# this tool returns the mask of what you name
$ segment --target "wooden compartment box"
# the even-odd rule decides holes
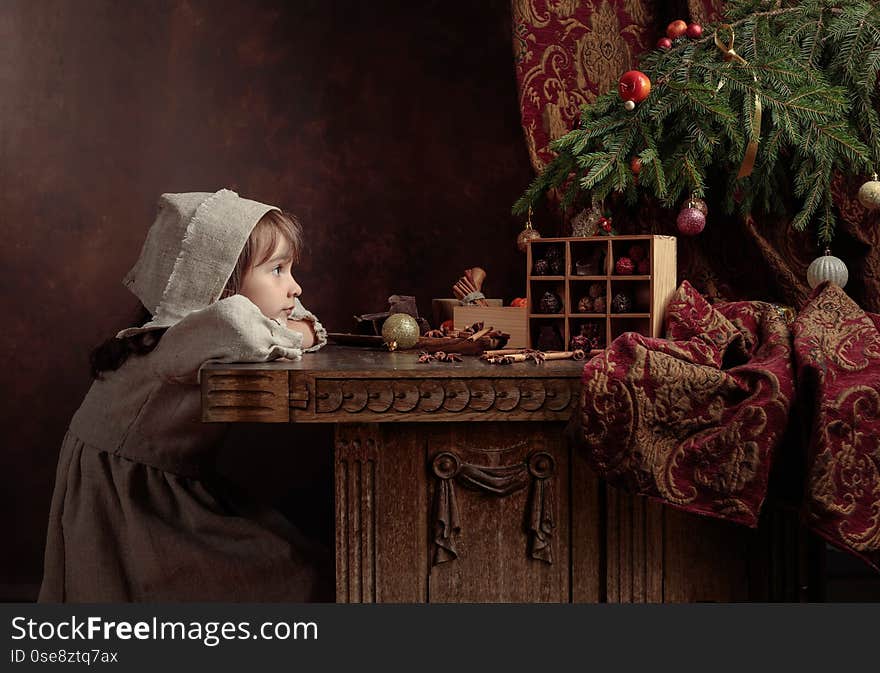
[[[618,236],[544,238],[530,241],[527,252],[527,334],[530,347],[538,348],[541,337],[546,350],[556,350],[546,345],[553,342],[562,349],[568,349],[573,336],[580,334],[583,326],[587,334],[597,335],[600,347],[605,347],[623,332],[632,331],[654,337],[663,335],[663,320],[668,302],[677,285],[676,268],[676,238],[672,236],[646,235]],[[616,264],[621,257],[630,257],[634,262],[632,273],[617,273]]]

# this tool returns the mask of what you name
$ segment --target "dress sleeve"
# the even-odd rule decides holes
[[[297,297],[295,303],[295,307],[293,312],[291,318],[295,320],[306,320],[312,322],[315,335],[315,343],[304,351],[309,352],[316,351],[327,344],[327,332],[316,316],[303,306]]]
[[[195,384],[199,382],[199,373],[202,366],[210,362],[230,363],[234,362],[253,363],[264,362],[280,358],[298,359],[302,357],[302,335],[264,316],[256,305],[242,295],[234,295],[188,315],[165,332],[158,345],[150,355],[156,375],[169,382]]]

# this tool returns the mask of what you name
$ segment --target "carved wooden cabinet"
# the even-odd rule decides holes
[[[605,487],[564,440],[563,429],[579,399],[582,363],[567,361],[499,366],[468,357],[461,363],[419,364],[414,352],[388,353],[330,346],[299,361],[248,365],[210,365],[201,371],[204,422],[335,423],[335,525],[337,600],[341,602],[588,602],[796,600],[803,587],[797,525],[778,515],[770,525],[790,527],[788,545],[771,543],[768,527],[754,531],[686,515]]]

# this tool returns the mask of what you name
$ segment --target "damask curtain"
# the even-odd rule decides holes
[[[547,145],[576,126],[580,107],[615,86],[621,73],[637,67],[640,53],[652,49],[668,22],[676,18],[706,23],[721,19],[722,0],[691,0],[671,3],[652,0],[512,0],[514,54],[524,135],[534,169],[539,172],[553,156]],[[711,193],[706,196],[710,211],[705,231],[695,238],[678,237],[679,280],[688,279],[703,295],[713,300],[755,299],[780,302],[800,309],[811,291],[806,282],[806,267],[819,254],[813,234],[796,232],[785,222],[723,216]],[[851,275],[846,291],[867,311],[880,311],[880,274],[879,217],[864,210],[854,197],[861,180],[836,180],[833,193],[840,217],[833,253],[845,260]],[[614,206],[615,227],[622,233],[675,234],[676,211],[663,208],[646,198],[635,212]],[[558,215],[552,207],[535,220],[535,227],[545,235],[569,235],[567,221],[573,213]]]

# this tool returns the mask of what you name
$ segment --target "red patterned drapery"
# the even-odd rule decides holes
[[[757,527],[760,510],[766,496],[773,457],[784,439],[794,398],[791,335],[782,315],[766,302],[732,302],[711,306],[685,281],[671,298],[666,320],[668,340],[627,332],[585,365],[580,410],[580,442],[592,467],[613,485],[654,498],[682,510]]]
[[[880,572],[880,315],[863,311],[840,288],[826,284],[817,288],[794,323],[794,340],[800,396],[804,407],[809,409],[812,420],[807,458],[808,474],[805,513],[811,528],[833,544],[852,552]]]
[[[616,85],[620,73],[635,67],[638,54],[649,48],[657,40],[654,3],[641,0],[607,1],[553,0],[513,0],[514,48],[524,134],[533,166],[538,171],[553,157],[547,145],[575,127],[581,106],[593,102],[598,95]]]

